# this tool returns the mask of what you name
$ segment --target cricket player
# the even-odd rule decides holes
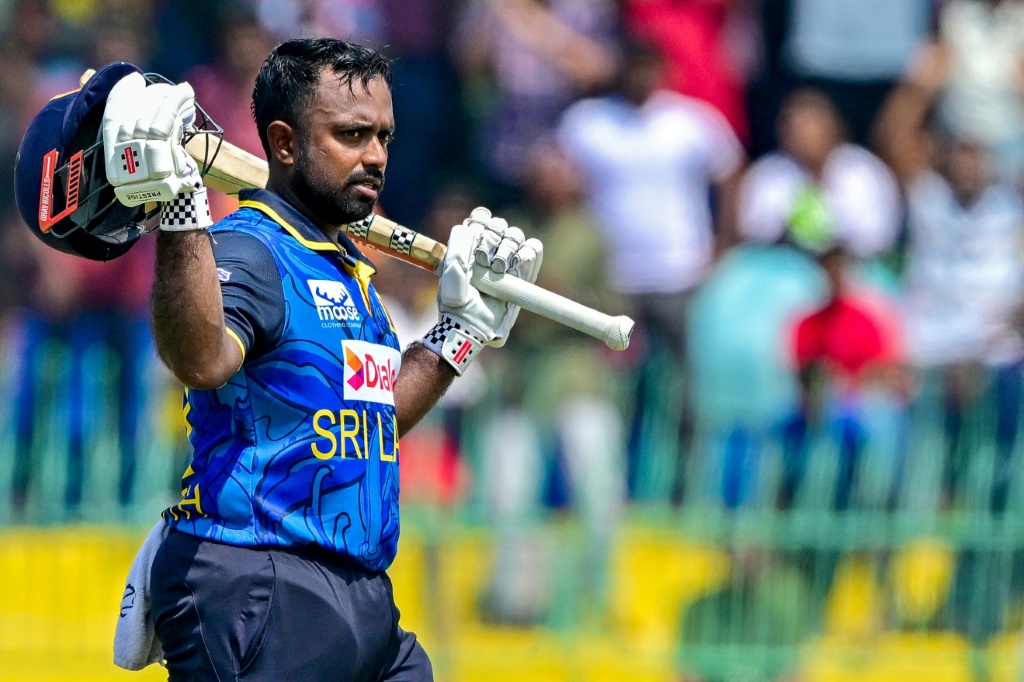
[[[187,387],[184,408],[195,457],[183,476],[181,501],[163,514],[171,529],[156,553],[151,574],[152,611],[171,680],[432,680],[430,661],[414,634],[402,630],[386,570],[395,557],[399,535],[399,434],[411,429],[486,345],[503,345],[519,309],[477,292],[468,279],[472,263],[535,281],[543,246],[481,208],[452,231],[439,288],[440,322],[402,353],[386,311],[370,279],[375,269],[338,227],[368,217],[383,187],[389,146],[394,134],[390,62],[373,50],[332,39],[286,41],[271,52],[256,79],[252,110],[269,164],[268,188],[242,192],[239,210],[211,227],[201,176],[180,145],[180,132],[195,116],[191,86],[150,84],[132,72],[112,86],[102,121],[107,178],[123,204],[162,201],[152,312],[153,332],[161,359]]]

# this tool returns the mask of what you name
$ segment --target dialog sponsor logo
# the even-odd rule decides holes
[[[342,282],[326,280],[307,280],[307,284],[312,295],[319,319],[324,322],[342,322],[355,321],[359,319],[359,313],[351,296]]]
[[[345,361],[344,378],[344,397],[346,401],[352,400],[376,402],[394,406],[394,387],[401,362],[401,355],[396,349],[363,341],[346,340],[341,342]]]

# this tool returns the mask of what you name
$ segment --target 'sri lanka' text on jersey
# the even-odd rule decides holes
[[[212,391],[186,391],[185,412],[195,456],[183,477],[183,500],[164,513],[172,526],[186,533],[241,546],[288,546],[317,545],[342,555],[368,570],[385,570],[393,560],[398,541],[399,448],[393,392],[401,361],[398,341],[385,310],[369,280],[372,268],[342,235],[342,251],[276,195],[262,190],[243,193],[241,209],[212,228],[228,328],[247,354],[244,364],[225,386]]]

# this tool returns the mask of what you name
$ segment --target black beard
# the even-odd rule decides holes
[[[352,188],[353,185],[367,179],[376,179],[380,181],[379,189],[383,189],[383,174],[377,175],[362,173],[350,176],[344,185],[336,186],[321,176],[313,165],[308,163],[303,155],[297,155],[294,166],[292,187],[297,197],[314,216],[328,226],[338,226],[359,221],[368,216],[372,211],[375,201],[355,193]]]

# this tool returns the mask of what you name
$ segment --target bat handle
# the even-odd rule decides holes
[[[600,340],[613,350],[620,351],[628,347],[634,323],[628,316],[611,316],[544,289],[514,276],[495,273],[491,270],[474,265],[470,280],[476,288],[485,293],[575,329]]]

